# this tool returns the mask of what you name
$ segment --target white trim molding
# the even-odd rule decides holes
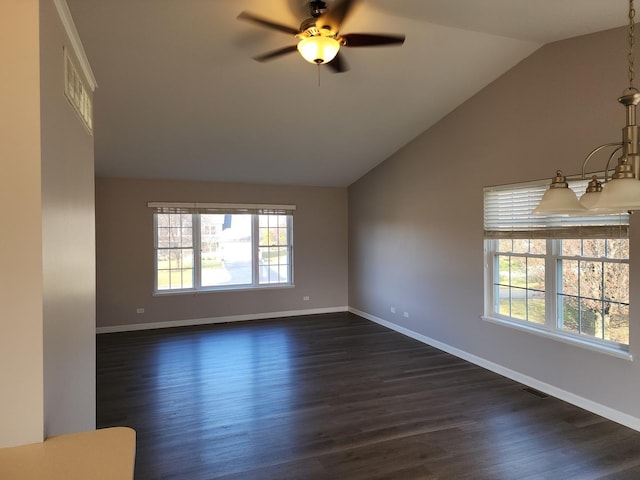
[[[58,13],[65,30],[70,40],[71,48],[73,51],[81,69],[87,81],[92,92],[98,87],[97,82],[94,75],[74,22],[66,0],[54,0],[54,4]]]
[[[629,361],[633,361],[633,356],[629,351],[594,342],[589,339],[583,339],[579,337],[544,329],[537,326],[517,323],[511,320],[502,319],[481,314],[480,318],[484,321],[504,326],[554,340],[564,343],[593,351]]]
[[[338,313],[350,311],[348,306],[342,306],[338,307],[333,307],[291,311],[274,312],[253,314],[203,318],[162,322],[133,324],[98,327],[96,329],[96,334],[103,334],[154,329],[204,325],[259,320],[283,318],[296,316],[313,315],[331,313]]]
[[[438,349],[522,384],[543,392],[620,424],[640,432],[640,418],[632,416],[559,388],[487,360],[428,337],[365,312],[349,307],[350,312]]]

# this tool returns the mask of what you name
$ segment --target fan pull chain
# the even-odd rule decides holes
[[[318,86],[320,89],[321,84],[320,73],[320,65],[318,62],[317,66],[318,76]]]

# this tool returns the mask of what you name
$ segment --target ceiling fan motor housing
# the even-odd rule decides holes
[[[312,17],[316,18],[322,15],[326,11],[327,7],[327,3],[321,0],[313,0],[309,2],[309,7],[310,13]]]

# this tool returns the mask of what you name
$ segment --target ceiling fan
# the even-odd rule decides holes
[[[332,7],[328,9],[326,1],[312,0],[308,3],[311,16],[303,21],[299,28],[287,26],[250,13],[245,11],[239,14],[238,19],[255,23],[259,25],[295,36],[299,40],[297,45],[291,45],[254,57],[255,60],[262,62],[274,59],[298,50],[305,60],[318,65],[326,64],[335,72],[339,73],[348,70],[346,63],[339,51],[341,47],[363,47],[387,45],[402,45],[405,39],[405,35],[362,33],[340,34],[340,27],[350,12],[357,0],[337,0]]]

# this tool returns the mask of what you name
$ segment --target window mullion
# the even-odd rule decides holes
[[[490,266],[491,270],[491,282],[493,285],[493,295],[492,302],[493,308],[495,312],[500,312],[500,288],[498,280],[499,270],[499,256],[496,252],[498,248],[498,240],[493,240],[491,255],[491,262]]]
[[[606,335],[605,320],[605,283],[604,279],[605,271],[605,266],[604,262],[601,262],[601,270],[600,295],[601,301],[600,303],[601,319],[602,339],[605,339]],[[605,255],[606,253],[606,241],[605,243]]]
[[[200,214],[195,212],[192,216],[192,247],[193,251],[192,255],[193,261],[193,284],[195,289],[201,289],[201,256],[202,251],[201,246],[201,229]]]
[[[252,214],[252,219],[251,223],[252,229],[252,283],[255,287],[259,285],[259,271],[260,267],[259,262],[259,246],[260,242],[259,233],[259,214]]]
[[[559,291],[558,289],[561,284],[561,268],[559,262],[559,245],[560,241],[556,239],[547,239],[547,252],[545,258],[545,281],[546,285],[545,306],[545,327],[552,329],[557,329],[560,316],[558,306]]]
[[[528,255],[524,257],[525,265],[525,291],[524,296],[525,312],[525,316],[526,322],[530,320],[529,308],[530,304],[529,299],[529,257]]]
[[[287,217],[287,221],[288,257],[288,279],[291,284],[295,283],[293,275],[294,275],[293,266],[294,262],[293,259],[294,255],[293,248],[293,218],[291,215]]]

